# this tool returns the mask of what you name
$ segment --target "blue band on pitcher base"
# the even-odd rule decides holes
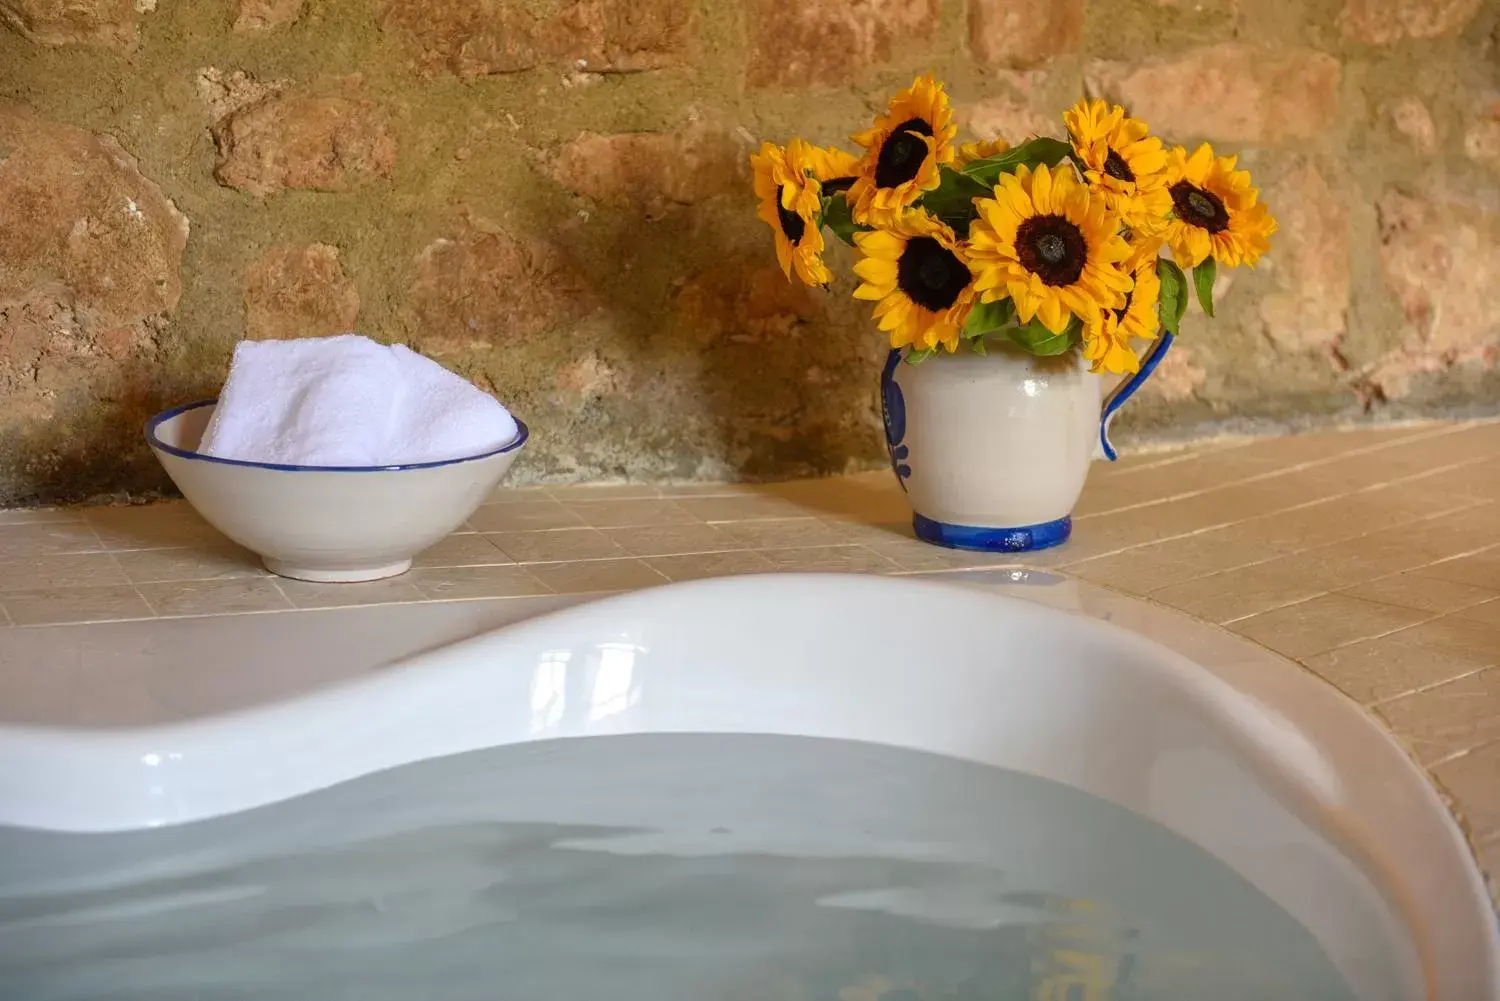
[[[1066,542],[1071,533],[1071,516],[1035,525],[1010,528],[979,527],[949,524],[932,520],[914,513],[913,526],[916,536],[925,542],[950,548],[986,552],[1027,552],[1053,547]]]

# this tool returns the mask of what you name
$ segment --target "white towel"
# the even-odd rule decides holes
[[[429,462],[467,457],[498,449],[514,439],[518,426],[502,404],[443,367],[400,345],[385,346],[356,334],[282,341],[243,341],[236,348],[228,377],[198,450],[204,455],[284,465],[379,466]]]

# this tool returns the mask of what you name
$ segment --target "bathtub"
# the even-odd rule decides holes
[[[1308,931],[1357,999],[1500,999],[1500,944],[1490,900],[1460,831],[1419,768],[1359,708],[1303,669],[1225,632],[1135,599],[1034,571],[898,577],[801,574],[743,577],[675,585],[573,605],[562,599],[296,613],[296,628],[270,630],[258,616],[111,625],[108,635],[13,631],[0,661],[0,831],[29,839],[184,828],[328,791],[388,769],[483,749],[575,738],[640,734],[757,734],[862,742],[1001,768],[1062,784],[1131,811],[1194,844],[1258,889]],[[569,672],[586,677],[565,703],[555,697]]]

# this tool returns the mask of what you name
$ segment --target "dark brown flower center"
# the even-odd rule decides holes
[[[805,233],[806,225],[802,217],[795,212],[785,208],[782,199],[786,187],[780,187],[777,193],[777,210],[782,232],[790,244],[797,246]]]
[[[1136,178],[1132,170],[1123,158],[1115,150],[1109,149],[1103,169],[1105,174],[1122,181],[1129,182],[1134,182]]]
[[[828,193],[847,192],[854,184],[857,178],[850,176],[848,177],[842,177],[832,178],[826,181],[822,182],[821,186],[823,193]]]
[[[878,187],[886,188],[895,187],[916,177],[928,153],[928,147],[923,138],[933,136],[933,129],[927,122],[919,118],[912,118],[898,125],[884,143],[877,158],[875,173],[875,182]]]
[[[1046,285],[1063,286],[1074,284],[1082,273],[1087,256],[1087,245],[1079,228],[1064,217],[1056,215],[1032,216],[1018,227],[1016,239],[1017,255],[1023,267],[1039,276]]]
[[[1124,304],[1121,308],[1113,310],[1118,321],[1123,321],[1130,308],[1133,295],[1133,289],[1125,292]]]
[[[951,251],[934,238],[920,236],[909,239],[898,263],[898,288],[914,303],[932,312],[938,312],[950,308],[973,279],[967,266]]]
[[[1212,233],[1217,233],[1227,228],[1229,221],[1228,213],[1221,199],[1211,192],[1202,189],[1186,181],[1180,181],[1169,188],[1177,217],[1183,221],[1207,230]]]

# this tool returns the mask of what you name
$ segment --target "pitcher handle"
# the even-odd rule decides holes
[[[1109,438],[1109,427],[1114,415],[1147,380],[1167,353],[1175,339],[1173,333],[1163,330],[1147,352],[1138,371],[1109,394],[1103,402],[1100,421],[1100,441],[1103,453],[1109,461],[1117,461],[1118,455]]]

